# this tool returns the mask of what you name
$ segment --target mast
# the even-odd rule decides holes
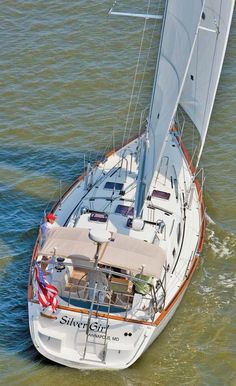
[[[158,53],[157,60],[156,68],[154,78],[154,82],[151,99],[147,126],[146,131],[146,135],[142,139],[141,148],[141,152],[139,160],[139,169],[137,181],[136,195],[135,200],[134,217],[141,217],[141,214],[146,195],[147,191],[146,183],[145,178],[145,166],[147,155],[149,148],[149,132],[151,128],[150,124],[151,116],[153,108],[155,91],[156,89],[156,85],[158,70],[160,60],[161,50],[162,43],[165,26],[166,16],[168,5],[168,0],[166,0],[165,6],[161,31],[160,41]]]
[[[162,34],[157,63],[150,109],[147,130],[147,134],[142,147],[137,184],[135,203],[135,213],[136,217],[141,217],[142,209],[154,175],[159,166],[167,137],[174,118],[182,91],[194,48],[205,0],[183,0],[179,2],[175,0],[169,0],[166,5],[162,30]]]

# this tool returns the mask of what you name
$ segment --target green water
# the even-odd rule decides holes
[[[31,342],[28,329],[26,292],[29,261],[41,216],[51,201],[60,195],[59,180],[62,191],[84,168],[84,158],[94,160],[115,143],[121,144],[144,21],[137,19],[107,17],[107,11],[112,5],[110,1],[90,1],[2,0],[0,6],[1,23],[0,58],[1,111],[0,116],[0,196],[0,220],[1,224],[0,249],[0,385],[92,386],[97,384],[118,386],[223,385],[232,386],[236,385],[235,362],[235,285],[236,217],[235,178],[236,140],[235,132],[236,112],[235,106],[236,96],[236,19],[234,15],[226,56],[201,165],[206,172],[205,197],[208,214],[215,224],[208,223],[202,261],[174,318],[159,338],[134,366],[124,371],[81,371],[63,367],[47,360],[37,353]],[[138,103],[137,114],[149,103],[155,58],[155,39],[158,35],[158,29],[153,33],[154,22],[150,21],[147,27],[139,68],[138,84],[142,83],[142,73],[148,56],[148,70],[144,77],[142,95]],[[135,10],[141,13],[146,2],[139,0],[129,0],[118,3],[120,10]],[[139,120],[135,117],[132,129],[128,123],[127,134],[136,130]],[[158,12],[157,7],[151,6],[151,12]],[[148,42],[153,35],[150,53]],[[138,86],[134,92],[138,96]]]

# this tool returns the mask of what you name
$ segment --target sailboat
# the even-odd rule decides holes
[[[162,24],[152,95],[149,110],[145,119],[145,130],[120,148],[111,150],[104,159],[92,166],[88,165],[86,172],[77,178],[52,209],[47,219],[52,221],[45,238],[41,231],[36,242],[31,263],[28,290],[29,323],[32,340],[37,350],[44,356],[57,363],[80,369],[123,369],[132,365],[148,348],[163,330],[174,314],[191,280],[200,258],[204,240],[205,216],[202,188],[201,170],[199,164],[206,137],[227,43],[234,6],[234,0],[170,0],[166,2],[162,15],[124,13],[110,9],[111,15],[143,18],[149,22],[155,19]],[[178,118],[178,109],[195,125],[201,141],[194,154],[190,156],[184,143],[185,123]]]

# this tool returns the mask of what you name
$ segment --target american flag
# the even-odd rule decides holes
[[[47,307],[51,307],[52,311],[55,312],[58,304],[58,300],[57,297],[58,293],[58,289],[54,286],[49,284],[47,280],[45,278],[39,262],[37,262],[35,266],[35,272],[36,280],[38,288],[38,297],[40,305],[45,308]]]

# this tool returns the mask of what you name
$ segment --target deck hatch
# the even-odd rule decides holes
[[[94,212],[93,211],[90,215],[89,220],[91,221],[104,223],[107,222],[108,216],[106,213]]]
[[[115,190],[119,190],[119,191],[123,189],[123,185],[125,184],[121,183],[120,183],[108,181],[108,183],[107,181],[104,187],[104,189]]]
[[[164,191],[158,190],[153,190],[152,195],[152,197],[159,198],[167,200],[169,200],[170,197],[170,193]]]
[[[134,208],[129,206],[119,204],[116,208],[115,212],[116,214],[120,214],[126,217],[127,216],[133,216],[134,214]]]

